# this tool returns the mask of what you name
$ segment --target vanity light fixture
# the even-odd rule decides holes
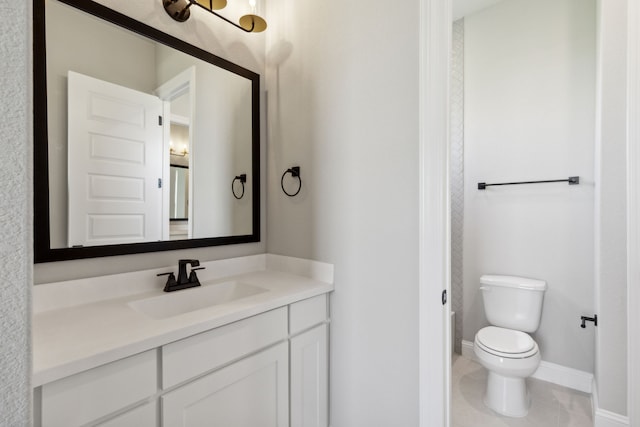
[[[189,154],[187,146],[184,144],[182,144],[181,149],[178,150],[174,148],[173,143],[174,142],[170,141],[170,148],[169,146],[170,155],[184,157]]]
[[[190,7],[195,5],[203,9],[234,26],[246,32],[263,32],[267,27],[267,23],[263,18],[255,14],[256,10],[256,0],[249,0],[249,4],[252,12],[243,16],[239,20],[239,25],[233,22],[214,11],[222,9],[227,5],[227,0],[162,0],[165,11],[175,20],[179,22],[184,22],[190,18]]]

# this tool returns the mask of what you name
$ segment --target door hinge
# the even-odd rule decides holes
[[[442,305],[446,305],[447,301],[447,290],[443,290],[442,293],[441,297]]]
[[[159,126],[162,126],[163,124],[163,118],[162,116],[158,116],[158,120]]]
[[[158,188],[162,188],[162,178],[158,178]]]

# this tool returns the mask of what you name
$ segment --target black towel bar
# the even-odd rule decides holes
[[[483,190],[487,188],[485,187],[492,186],[513,185],[528,184],[547,183],[564,182],[568,182],[569,185],[575,185],[579,184],[579,176],[572,176],[567,179],[555,180],[528,181],[522,182],[497,183],[489,184],[482,182],[478,183],[478,190]]]

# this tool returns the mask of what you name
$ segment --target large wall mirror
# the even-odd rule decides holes
[[[259,75],[94,2],[86,0],[34,0],[34,77],[35,263],[260,241],[260,182]],[[241,198],[235,190],[239,176],[244,176]]]

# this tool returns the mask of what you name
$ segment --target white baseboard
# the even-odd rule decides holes
[[[463,356],[471,360],[476,360],[476,359],[473,348],[473,342],[462,340],[461,351],[462,356]]]
[[[545,361],[541,361],[539,368],[532,377],[538,379],[566,387],[587,393],[592,393],[593,374]],[[476,360],[473,348],[473,342],[462,340],[462,355],[472,360]]]
[[[630,422],[628,417],[606,410],[600,408],[598,394],[597,385],[594,379],[593,383],[592,402],[593,413],[594,427],[630,427]]]
[[[583,392],[588,393],[592,393],[593,374],[545,361],[542,360],[539,367],[532,377],[538,379],[556,384]]]
[[[594,427],[630,427],[629,418],[609,411],[598,408],[595,410],[594,419]]]

